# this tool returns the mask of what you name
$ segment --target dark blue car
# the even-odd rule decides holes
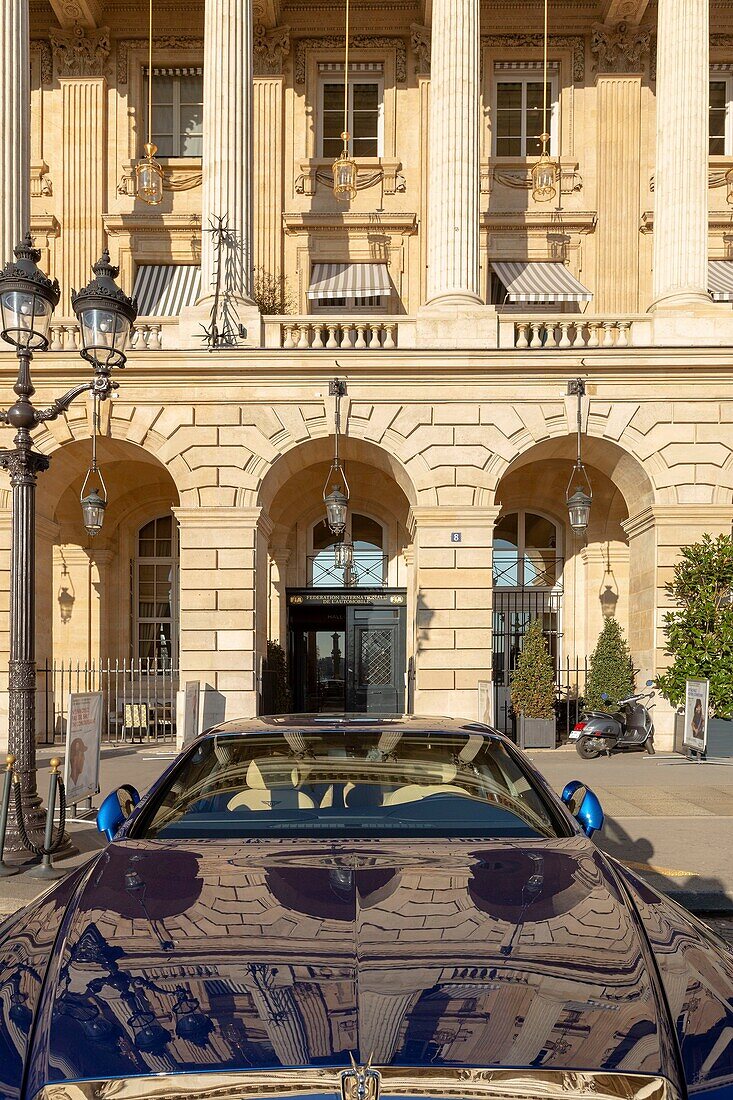
[[[559,799],[513,744],[483,725],[441,719],[289,716],[224,724],[192,742],[143,799],[124,786],[101,807],[99,824],[114,836],[105,850],[0,928],[0,1097],[56,1100],[283,1100],[539,1100],[543,1098],[665,1100],[733,1097],[733,958],[726,947],[694,918],[599,851],[588,835],[603,821],[596,797],[576,782]]]

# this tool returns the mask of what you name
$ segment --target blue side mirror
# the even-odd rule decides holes
[[[125,784],[110,793],[103,801],[97,813],[96,822],[98,830],[105,835],[108,840],[112,840],[119,828],[130,815],[140,800],[140,796],[138,792],[133,786]]]
[[[574,780],[567,784],[562,793],[561,798],[571,814],[577,820],[588,837],[592,836],[594,832],[602,828],[604,821],[604,815],[600,801],[593,791],[580,781]]]

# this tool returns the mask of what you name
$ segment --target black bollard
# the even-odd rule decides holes
[[[2,802],[0,806],[0,878],[12,876],[20,872],[20,867],[9,866],[3,862],[4,847],[7,825],[11,790],[13,779],[13,767],[16,757],[12,754],[6,754],[6,767],[2,797]]]
[[[54,758],[50,760],[51,774],[49,789],[44,844],[45,853],[42,858],[42,863],[27,872],[28,876],[36,877],[49,880],[65,877],[66,871],[53,867],[50,851],[53,841],[53,825],[58,777],[58,773],[61,763],[60,758]]]

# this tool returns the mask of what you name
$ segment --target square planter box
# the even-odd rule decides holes
[[[556,724],[555,719],[530,719],[520,715],[517,722],[518,728],[518,739],[519,747],[524,749],[543,748],[555,748],[556,742]]]

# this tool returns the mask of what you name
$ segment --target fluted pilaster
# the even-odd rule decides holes
[[[252,133],[253,111],[252,0],[205,0],[203,184],[202,291],[204,298],[213,292],[217,259],[216,237],[207,230],[210,218],[226,217],[228,232],[220,257],[220,289],[235,299],[250,300],[252,277]]]
[[[428,267],[427,298],[430,305],[475,305],[479,301],[479,0],[434,0],[432,21],[431,76],[429,126]]]
[[[29,201],[30,173],[30,71],[28,5],[27,0],[0,0],[0,263],[12,259],[14,245],[25,235],[29,227],[30,210]]]
[[[707,292],[708,218],[709,0],[659,0],[657,42],[657,126],[654,231],[654,308],[671,308],[709,301]]]
[[[105,244],[102,216],[105,206],[105,147],[107,86],[104,77],[65,77],[60,80],[62,91],[62,144],[63,172],[61,201],[62,217],[61,263],[60,280],[64,296],[63,312],[70,313],[70,294],[87,284],[91,277],[91,265],[97,260]]]

